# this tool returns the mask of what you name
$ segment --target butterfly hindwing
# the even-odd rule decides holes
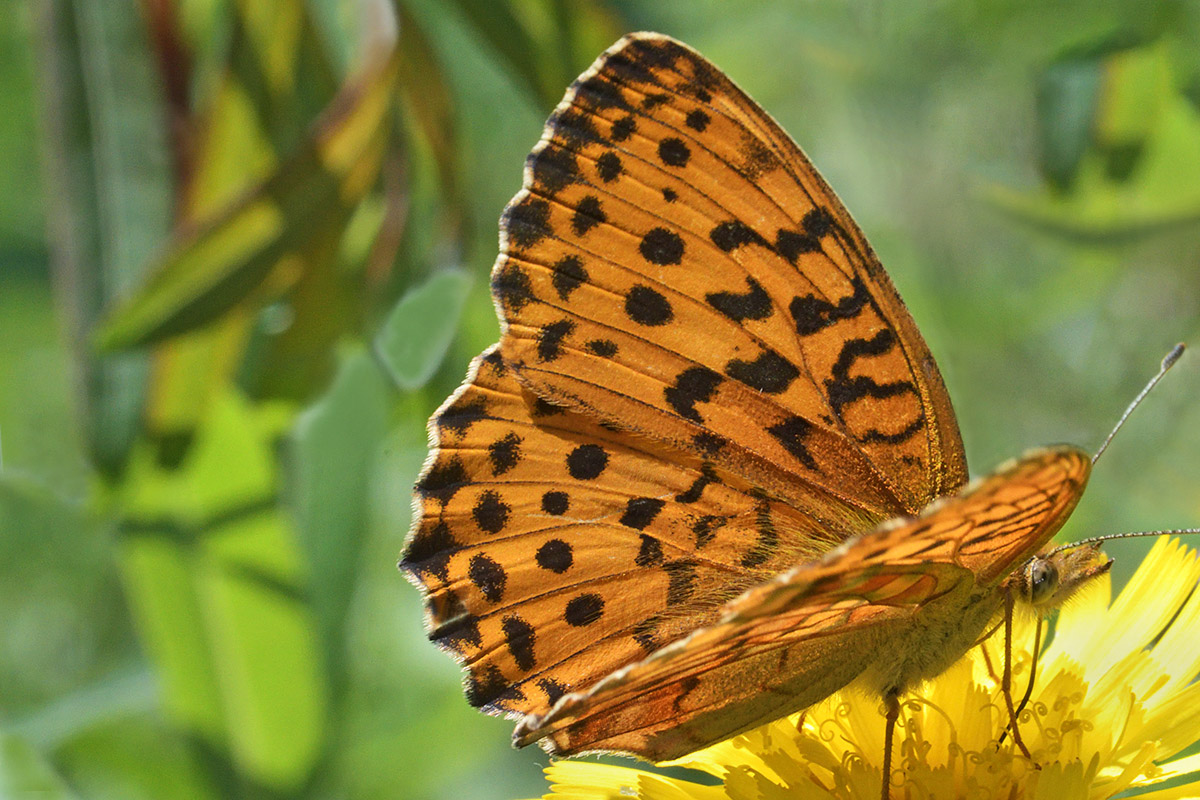
[[[692,455],[668,452],[653,442],[608,430],[583,416],[545,402],[522,387],[493,349],[476,361],[472,378],[434,417],[430,430],[438,445],[416,488],[419,517],[400,565],[425,592],[432,639],[467,667],[467,699],[491,713],[544,713],[564,693],[581,689],[717,616],[723,602],[801,561],[816,558],[838,541],[783,504],[770,499]]]
[[[560,755],[609,750],[635,753],[653,760],[671,759],[816,702],[859,678],[872,693],[938,674],[963,653],[998,610],[1001,597],[996,590],[999,580],[1051,538],[1078,501],[1091,465],[1086,453],[1065,447],[1033,452],[914,519],[890,524],[847,542],[818,562],[796,568],[728,603],[721,620],[608,677],[588,691],[567,696],[547,716],[525,718],[514,737],[519,744],[546,738],[547,750]]]

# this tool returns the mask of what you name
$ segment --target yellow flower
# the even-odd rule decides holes
[[[999,681],[1003,660],[1003,630],[904,700],[894,756],[892,796],[919,798],[1107,798],[1130,789],[1142,789],[1137,800],[1200,797],[1200,783],[1179,780],[1200,767],[1200,755],[1177,755],[1200,738],[1200,656],[1200,561],[1193,552],[1166,538],[1157,542],[1118,598],[1110,604],[1111,586],[1108,575],[1096,580],[1061,611],[1052,641],[1042,649],[1030,702],[1021,716],[1020,732],[1034,759],[1026,759],[1007,736],[997,744],[1009,721]],[[588,800],[642,798],[649,800],[783,800],[879,797],[884,720],[879,699],[843,691],[800,714],[784,718],[670,763],[706,772],[720,782],[711,786],[633,768],[574,761],[555,761],[545,771],[553,787],[546,798]],[[1014,703],[1027,687],[1035,623],[1032,617],[1017,620],[1014,629]]]

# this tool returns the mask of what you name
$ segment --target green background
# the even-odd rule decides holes
[[[456,667],[424,639],[420,599],[394,568],[410,518],[410,487],[426,455],[424,421],[498,332],[485,278],[496,253],[496,217],[520,184],[523,160],[568,82],[625,31],[657,29],[690,43],[727,72],[794,135],[859,220],[923,331],[948,383],[975,475],[1034,445],[1064,441],[1094,449],[1173,343],[1200,339],[1200,4],[1177,2],[594,2],[559,0],[238,1],[17,0],[0,16],[0,560],[0,796],[162,798],[504,798],[541,793],[541,752],[509,749],[510,723],[476,714],[461,698]],[[1200,518],[1200,358],[1187,354],[1101,460],[1066,536],[1195,525]],[[1135,541],[1110,546],[1122,582],[1145,548]]]

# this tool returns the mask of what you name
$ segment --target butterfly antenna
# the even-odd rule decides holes
[[[1178,343],[1162,360],[1159,370],[1133,400],[1125,410],[1111,431],[1091,459],[1094,464],[1105,451],[1123,425],[1135,409],[1140,404],[1166,373],[1178,360],[1185,350],[1185,343]]]
[[[1062,551],[1090,544],[1096,544],[1116,539],[1162,536],[1176,536],[1200,534],[1200,528],[1179,528],[1161,530],[1126,532],[1092,537],[1060,545],[1041,558],[1047,558]]]

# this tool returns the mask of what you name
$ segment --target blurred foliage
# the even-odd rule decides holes
[[[565,86],[626,30],[659,29],[693,44],[733,76],[798,139],[860,219],[939,358],[977,471],[1038,442],[1068,440],[1094,447],[1169,346],[1200,333],[1200,4],[1185,2],[911,2],[748,3],[567,0],[17,0],[0,30],[0,153],[0,447],[0,796],[157,798],[510,797],[539,793],[541,754],[508,750],[508,723],[479,716],[461,700],[455,666],[424,640],[419,599],[393,569],[408,524],[410,485],[425,455],[424,420],[461,379],[468,361],[498,335],[486,288],[500,209],[519,186],[523,159]],[[1076,535],[1197,523],[1200,369],[1188,355],[1108,452],[1068,532]],[[1140,545],[1110,547],[1126,576]]]

